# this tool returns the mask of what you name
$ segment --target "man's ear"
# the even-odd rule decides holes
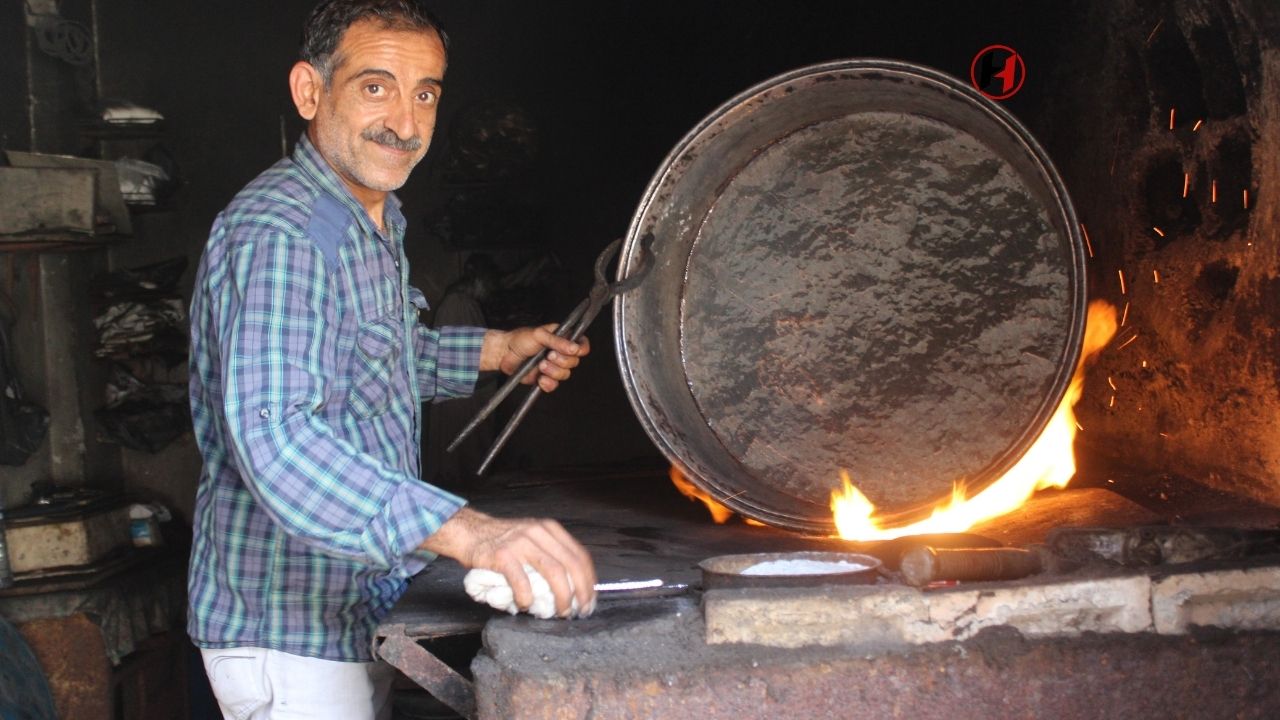
[[[304,61],[299,61],[292,68],[289,77],[289,83],[293,101],[301,117],[309,122],[315,117],[324,87],[324,79],[320,72],[312,65]]]

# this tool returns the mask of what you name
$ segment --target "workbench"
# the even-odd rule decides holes
[[[186,548],[131,548],[74,572],[19,580],[13,587],[0,591],[0,615],[13,624],[29,645],[47,677],[59,717],[81,720],[108,720],[178,718],[186,716],[185,652],[187,645],[184,628]]]
[[[738,516],[716,525],[702,504],[684,497],[675,489],[661,467],[640,471],[583,470],[503,476],[472,492],[463,492],[477,509],[502,517],[550,517],[558,520],[593,553],[599,581],[662,579],[667,584],[689,583],[689,595],[695,598],[702,578],[697,564],[705,558],[726,554],[815,550],[865,552],[886,559],[899,555],[902,542],[853,543],[827,537],[804,536],[764,526],[748,525]],[[474,716],[474,692],[470,680],[422,646],[442,639],[480,633],[489,620],[501,614],[472,600],[464,593],[462,580],[466,570],[451,560],[439,559],[413,580],[409,589],[375,633],[375,652],[436,698],[466,717]],[[1049,530],[1060,525],[1127,526],[1151,521],[1155,516],[1118,495],[1095,487],[1043,492],[1018,511],[947,539],[962,546],[1017,545],[1040,542]],[[672,597],[670,601],[689,602],[689,597]]]
[[[701,577],[697,562],[721,554],[845,548],[829,538],[805,537],[768,527],[749,526],[736,517],[721,525],[714,524],[704,506],[677,493],[662,469],[628,472],[581,471],[499,478],[491,487],[466,494],[474,508],[501,517],[549,517],[557,520],[593,554],[599,581],[663,579],[667,584],[684,583],[696,589]],[[414,578],[408,590],[376,631],[375,644],[378,654],[423,688],[464,716],[470,716],[475,701],[470,681],[422,646],[423,642],[480,632],[498,612],[473,601],[463,590],[464,568],[449,559],[439,559]]]

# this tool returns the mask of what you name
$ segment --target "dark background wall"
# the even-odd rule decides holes
[[[1268,3],[908,2],[649,1],[522,3],[493,0],[441,0],[435,4],[455,42],[433,151],[401,193],[411,225],[408,239],[415,283],[435,302],[458,273],[466,251],[442,224],[457,196],[488,198],[517,219],[512,237],[487,248],[510,267],[543,254],[556,258],[558,283],[542,295],[540,308],[551,321],[568,310],[589,284],[590,264],[599,248],[624,232],[646,184],[668,151],[699,119],[736,93],[775,74],[826,59],[875,56],[920,62],[965,79],[974,53],[995,42],[1016,47],[1025,58],[1029,75],[1023,91],[1005,104],[1049,147],[1087,221],[1097,220],[1109,262],[1090,266],[1093,287],[1104,288],[1115,267],[1143,251],[1121,239],[1148,222],[1131,214],[1139,202],[1125,186],[1097,173],[1118,152],[1125,173],[1142,134],[1156,122],[1163,98],[1132,76],[1160,62],[1142,58],[1148,33],[1163,20],[1166,32],[1191,33],[1210,22],[1227,23],[1229,44],[1243,38],[1266,51],[1256,33],[1276,26],[1239,20],[1269,16]],[[169,211],[138,216],[137,238],[111,251],[110,265],[122,268],[180,254],[196,261],[213,217],[242,185],[281,155],[282,137],[290,147],[303,128],[290,103],[285,82],[309,0],[258,3],[113,1],[92,4],[98,42],[98,87],[104,97],[125,97],[165,113],[164,146],[171,152],[183,179]],[[504,462],[534,467],[658,459],[627,404],[617,373],[606,319],[591,332],[595,353],[570,385],[541,403],[505,455]],[[469,112],[492,105],[518,111],[536,139],[533,159],[499,182],[462,183],[450,175],[451,159],[464,139],[454,135]],[[124,450],[123,472],[131,486],[156,492],[181,509],[189,506],[199,462],[189,437],[152,456]],[[1258,122],[1275,123],[1274,90],[1260,95],[1260,74],[1245,97],[1244,118],[1270,107],[1270,120],[1239,121],[1250,143],[1259,136]],[[20,138],[27,118],[6,101],[0,111],[1,133]],[[0,16],[0,40],[23,36],[13,25],[21,19],[10,9]],[[1139,436],[1151,429],[1104,419],[1116,433]],[[1093,385],[1086,402],[1107,404],[1107,394]],[[1280,459],[1280,447],[1263,449],[1261,440],[1252,451]],[[1274,256],[1269,255],[1263,275],[1276,276]],[[1116,151],[1116,127],[1125,127],[1125,143]],[[7,69],[0,90],[16,87]],[[69,139],[56,151],[82,151]],[[1240,386],[1243,381],[1228,375],[1223,385]]]

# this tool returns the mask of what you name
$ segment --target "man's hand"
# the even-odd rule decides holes
[[[554,335],[557,325],[550,324],[539,327],[523,328],[510,331],[487,330],[481,350],[480,371],[499,370],[509,375],[515,372],[525,360],[535,355],[545,347],[550,349],[545,359],[521,381],[531,385],[536,379],[543,392],[550,392],[570,376],[570,372],[590,350],[590,343],[585,337],[576,343]]]
[[[528,609],[533,602],[533,592],[523,565],[533,566],[548,582],[556,601],[556,612],[565,618],[571,613],[571,599],[576,598],[578,608],[594,608],[596,578],[593,562],[587,550],[556,521],[547,519],[510,519],[496,518],[464,507],[423,542],[422,549],[455,559],[466,568],[483,568],[502,573],[513,590],[516,603],[521,609]]]

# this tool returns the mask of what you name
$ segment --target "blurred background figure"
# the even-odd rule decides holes
[[[475,480],[475,472],[493,440],[493,420],[491,416],[452,453],[445,450],[461,430],[494,394],[499,383],[494,373],[482,373],[471,397],[430,404],[424,443],[424,479],[431,484],[448,489],[464,489]],[[466,259],[461,276],[447,288],[434,316],[434,326],[487,326],[483,305],[498,290],[499,270],[493,258],[483,253],[473,253]]]

